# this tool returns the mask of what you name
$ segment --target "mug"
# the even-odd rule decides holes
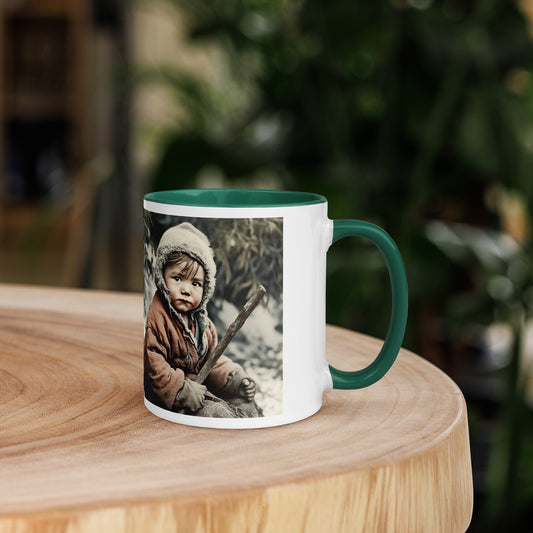
[[[170,421],[195,426],[218,428],[258,428],[292,423],[309,417],[321,408],[323,391],[331,388],[356,389],[372,385],[390,369],[401,347],[407,319],[407,284],[404,266],[397,247],[385,230],[364,221],[327,219],[327,199],[314,193],[271,190],[224,189],[192,189],[153,192],[144,196],[144,281],[145,285],[144,384],[144,403],[153,414]],[[327,364],[325,353],[326,252],[332,243],[346,236],[361,236],[375,244],[383,255],[389,271],[392,293],[392,311],[388,332],[381,351],[365,369],[350,372],[338,370]]]

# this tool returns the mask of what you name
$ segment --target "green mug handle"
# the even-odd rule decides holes
[[[391,367],[399,353],[404,335],[407,320],[408,294],[407,280],[404,265],[399,250],[390,236],[381,228],[368,222],[353,220],[335,220],[333,224],[333,243],[344,237],[351,236],[357,236],[365,238],[373,242],[384,256],[389,272],[392,296],[392,310],[388,332],[381,350],[373,362],[364,369],[355,371],[342,371],[329,366],[334,389],[357,389],[369,386],[381,379]]]

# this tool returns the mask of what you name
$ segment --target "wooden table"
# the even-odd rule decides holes
[[[377,384],[363,391],[326,391],[322,410],[309,419],[284,427],[250,430],[218,430],[187,427],[161,420],[144,409],[142,390],[142,299],[141,295],[0,285],[0,532],[210,532],[433,532],[464,532],[470,522],[473,495],[466,408],[461,392],[447,376],[418,356],[403,350],[391,371]],[[345,330],[328,327],[328,360],[343,370],[362,367],[377,351],[380,341]]]

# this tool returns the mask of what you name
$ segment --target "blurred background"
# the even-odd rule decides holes
[[[533,242],[533,1],[523,0],[197,0],[1,0],[0,15],[0,282],[142,291],[143,242],[142,195],[149,190],[189,187],[239,187],[307,190],[328,196],[330,218],[362,218],[384,227],[397,242],[405,260],[410,289],[410,316],[404,345],[439,366],[460,385],[468,404],[475,489],[473,532],[533,532]],[[368,243],[347,239],[334,245],[328,260],[327,322],[384,338],[390,313],[387,271],[379,253]]]

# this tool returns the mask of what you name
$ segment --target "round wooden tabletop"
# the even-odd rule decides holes
[[[167,422],[149,413],[142,403],[142,295],[103,292],[0,285],[0,532],[210,532],[349,532],[358,531],[395,532],[465,532],[471,519],[473,493],[466,409],[461,391],[446,375],[420,357],[403,349],[390,372],[378,384],[356,391],[327,390],[322,409],[313,417],[287,426],[249,430],[218,430],[188,427]],[[381,346],[378,340],[339,328],[327,327],[328,360],[340,369],[352,370],[367,364]]]

